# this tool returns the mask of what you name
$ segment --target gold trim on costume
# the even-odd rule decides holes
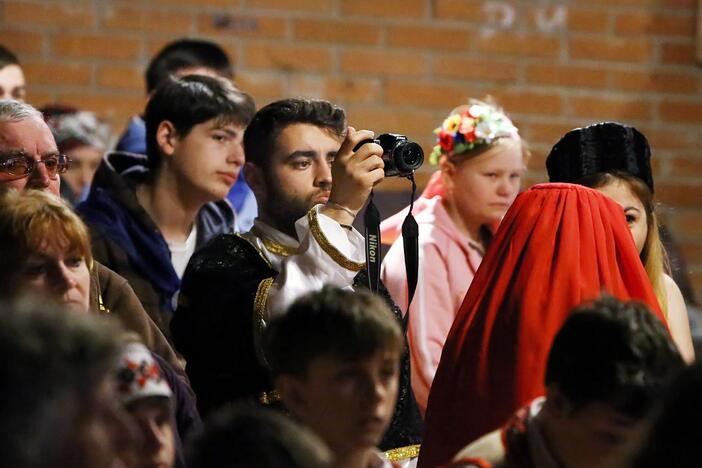
[[[110,309],[104,304],[103,298],[101,293],[98,293],[97,302],[98,300],[98,310],[100,313],[104,313],[109,314],[111,313]]]
[[[287,257],[294,255],[298,253],[298,249],[293,247],[283,245],[271,239],[266,238],[261,236],[262,243],[267,250],[272,253],[280,256]]]
[[[266,257],[261,251],[259,247],[253,242],[249,239],[242,235],[238,233],[231,234],[245,241],[251,245],[266,264],[269,268],[273,268],[270,262]]]
[[[261,336],[266,326],[265,317],[266,307],[269,290],[273,283],[273,278],[266,278],[259,283],[254,301],[253,335],[255,350],[260,363],[267,367],[267,362],[264,355],[261,343]]]
[[[276,390],[272,390],[268,392],[262,392],[259,396],[259,401],[261,404],[268,405],[276,403],[282,400],[279,394]]]
[[[384,453],[385,458],[391,461],[395,462],[415,458],[419,456],[420,449],[420,445],[410,445],[389,450]]]
[[[316,208],[312,208],[308,213],[308,218],[309,228],[313,236],[324,252],[342,267],[355,272],[361,271],[365,267],[365,263],[354,262],[346,257],[335,247],[330,243],[324,234],[319,224],[317,216]]]

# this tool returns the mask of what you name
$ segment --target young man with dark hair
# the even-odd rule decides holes
[[[184,276],[179,303],[172,324],[174,343],[188,361],[188,370],[202,415],[206,414],[225,403],[245,398],[270,402],[272,386],[262,355],[260,335],[269,320],[283,313],[291,303],[301,295],[330,284],[349,289],[367,287],[364,239],[351,225],[375,184],[383,179],[382,147],[374,143],[358,144],[373,137],[373,132],[347,127],[343,110],[325,100],[285,99],[270,104],[259,110],[246,130],[244,141],[247,156],[246,177],[256,196],[260,211],[252,229],[245,234],[219,236],[193,257]],[[394,448],[418,443],[421,423],[409,382],[409,364],[405,356],[402,362],[399,397],[395,417],[382,444],[383,448]],[[391,303],[387,290],[381,287],[381,293]],[[400,311],[395,307],[396,318],[401,321]]]
[[[234,68],[226,52],[217,43],[201,39],[180,38],[166,45],[151,60],[145,73],[146,92],[149,99],[160,84],[171,77],[180,77],[192,74],[219,77],[229,80],[234,79]],[[243,177],[243,172],[230,192],[227,197],[232,204],[237,214],[238,220],[238,228],[244,230],[250,228],[257,213],[257,209],[254,196]],[[146,154],[146,130],[143,116],[134,116],[131,120],[127,129],[117,143],[116,150],[140,154]]]
[[[544,468],[565,466],[575,468],[618,466],[629,456],[633,444],[641,435],[652,407],[672,378],[684,365],[666,327],[642,304],[637,302],[622,302],[612,297],[604,297],[592,303],[575,308],[555,338],[550,351],[545,374],[546,397],[537,399],[516,413],[505,426],[473,442],[456,456],[455,467],[483,466],[523,468],[539,467]]]
[[[255,108],[252,98],[237,89],[227,80],[197,75],[190,75],[179,79],[171,78],[157,89],[148,104],[145,113],[148,152],[147,156],[118,152],[109,153],[96,173],[88,199],[77,208],[91,229],[95,258],[128,279],[148,313],[165,333],[169,335],[169,323],[183,271],[194,251],[219,234],[234,232],[235,218],[231,205],[224,199],[237,178],[244,161],[242,142],[244,129],[254,114]]]
[[[328,444],[334,456],[334,466],[342,468],[364,468],[396,465],[381,457],[376,448],[392,417],[398,390],[399,363],[404,349],[404,340],[399,324],[382,298],[365,291],[350,291],[328,286],[321,290],[303,296],[294,302],[285,314],[273,320],[264,335],[265,355],[271,369],[276,388],[286,409],[297,419],[310,428]]]
[[[23,102],[26,96],[26,83],[24,74],[19,61],[15,54],[0,44],[0,100],[5,99],[15,100]]]

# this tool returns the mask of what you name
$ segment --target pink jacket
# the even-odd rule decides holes
[[[421,198],[416,201],[414,212],[419,228],[419,261],[420,268],[417,289],[411,305],[408,334],[411,360],[412,385],[422,416],[426,409],[430,389],[440,358],[443,346],[452,324],[482,258],[482,254],[478,246],[458,230],[441,203],[441,196],[437,195],[432,198]],[[407,307],[407,286],[402,239],[398,238],[393,244],[382,263],[381,278],[397,304],[405,311]]]

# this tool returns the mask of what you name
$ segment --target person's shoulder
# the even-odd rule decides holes
[[[454,466],[464,466],[460,464],[461,461],[476,460],[482,460],[489,464],[486,466],[499,467],[504,463],[505,455],[505,450],[501,430],[498,429],[481,437],[464,448],[454,457]],[[465,466],[472,466],[467,462]]]

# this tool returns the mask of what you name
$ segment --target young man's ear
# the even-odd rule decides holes
[[[278,392],[285,407],[295,416],[299,418],[306,413],[307,400],[306,400],[302,382],[294,376],[288,375],[284,375],[276,378],[275,381],[275,387]]]
[[[261,204],[266,200],[268,190],[262,168],[250,162],[246,162],[244,166],[244,177],[247,183],[253,192],[258,203]]]
[[[171,156],[173,154],[178,137],[176,129],[170,121],[164,119],[158,126],[156,132],[156,141],[162,153],[167,156]]]

